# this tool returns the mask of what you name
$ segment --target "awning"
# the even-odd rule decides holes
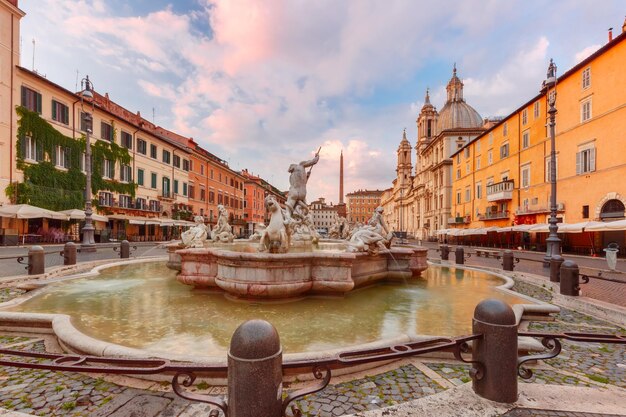
[[[521,224],[523,225],[518,225],[511,227],[511,231],[522,232],[527,232],[535,225],[529,224]]]
[[[20,204],[16,205],[8,205],[0,207],[0,217],[14,218],[21,219],[44,218],[63,220],[68,220],[69,216],[67,214],[53,211],[38,207],[25,204]]]
[[[513,231],[513,227],[511,226],[507,226],[509,227],[503,227],[497,228],[496,232],[499,233],[504,233]]]
[[[145,221],[145,225],[162,225],[163,221],[162,221],[159,219],[153,218],[155,219],[146,219]]]
[[[77,209],[71,209],[67,210],[64,210],[59,213],[64,213],[68,215],[70,219],[79,220],[84,220],[85,218],[85,213],[83,210]],[[92,220],[95,221],[108,222],[108,217],[94,213],[92,213]]]
[[[626,230],[626,220],[616,220],[618,221],[604,222],[588,222],[593,223],[585,227],[585,231],[592,232],[592,231],[596,232],[605,231],[615,231]]]

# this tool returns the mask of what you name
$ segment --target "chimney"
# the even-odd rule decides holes
[[[613,31],[612,33],[613,28],[612,27],[608,29],[608,42],[611,42],[613,39]]]

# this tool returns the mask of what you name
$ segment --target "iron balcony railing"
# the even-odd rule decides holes
[[[492,201],[511,200],[513,196],[514,184],[514,180],[506,180],[498,183],[492,184],[487,185],[486,190],[487,200]]]
[[[507,210],[508,211],[493,211],[487,212],[484,214],[480,214],[478,215],[478,219],[483,221],[488,220],[506,219],[509,218],[509,213],[511,213]]]
[[[469,224],[471,221],[471,217],[469,216],[457,216],[455,217],[451,217],[448,219],[448,223],[451,224]]]
[[[518,206],[515,212],[516,215],[536,214],[543,213],[550,213],[550,207],[548,203],[540,205],[536,204],[534,205],[530,205]],[[557,203],[557,211],[564,211],[565,207],[564,203]]]

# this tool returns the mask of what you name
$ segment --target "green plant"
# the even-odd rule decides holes
[[[605,377],[597,375],[595,375],[587,374],[587,377],[592,380],[600,383],[605,384],[609,383],[609,379]]]
[[[196,385],[197,389],[201,390],[205,390],[209,388],[210,386],[207,382],[203,381],[202,381]]]
[[[74,410],[72,409],[76,408],[76,402],[72,401],[68,401],[70,402],[66,402],[61,405],[61,409],[67,411]]]

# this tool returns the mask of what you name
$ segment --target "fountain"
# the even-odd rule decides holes
[[[347,225],[340,226],[343,239],[327,240],[320,239],[313,225],[306,200],[306,185],[312,169],[319,159],[319,149],[314,158],[290,166],[290,187],[285,209],[281,208],[273,196],[269,195],[265,200],[265,207],[270,216],[269,224],[252,240],[234,242],[227,221],[228,215],[224,207],[220,207],[219,218],[209,241],[205,225],[200,223],[188,231],[183,240],[185,248],[175,245],[171,246],[169,266],[180,270],[176,280],[198,288],[221,289],[230,297],[245,299],[292,299],[307,295],[340,295],[382,280],[409,280],[419,276],[427,268],[426,257],[427,249],[415,246],[391,247],[392,235],[382,216],[382,206],[376,209],[369,223],[347,233]]]

